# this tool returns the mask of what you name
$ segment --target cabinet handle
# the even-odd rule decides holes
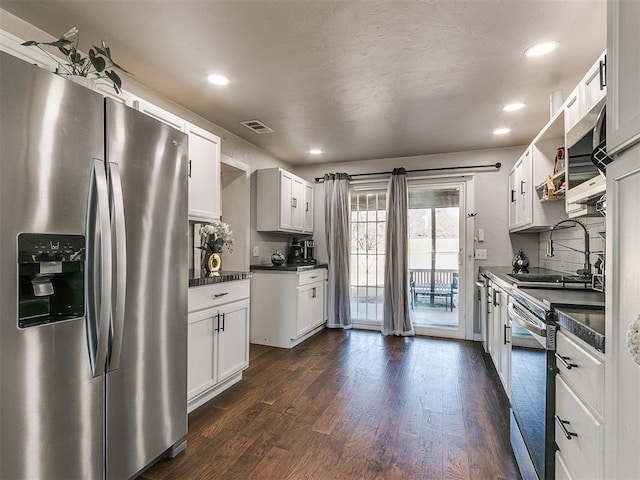
[[[560,354],[556,353],[555,355],[556,359],[566,367],[566,369],[570,370],[573,368],[578,368],[578,364],[571,363],[569,362],[570,358],[571,357],[561,356]]]
[[[504,329],[504,339],[503,344],[505,345],[512,342],[508,341],[507,340],[507,329],[508,329],[512,328],[510,327],[505,324],[503,325]]]
[[[512,189],[511,192],[511,201],[512,203],[516,201],[516,197],[515,199],[516,194],[516,190]]]
[[[292,206],[293,208],[297,208],[297,200],[294,196],[292,199]]]
[[[567,429],[566,425],[570,425],[569,421],[562,420],[558,415],[555,415],[555,419],[556,421],[559,425],[567,439],[567,440],[571,440],[573,437],[577,437],[578,435],[577,433],[571,432]]]
[[[219,312],[216,316],[216,326],[215,331],[218,332],[220,331],[220,315]]]
[[[217,298],[222,297],[228,295],[228,292],[222,292],[224,293],[214,294],[214,298]]]
[[[188,177],[191,178],[192,174],[192,162],[190,159],[188,162]]]
[[[493,306],[498,306],[500,305],[497,299],[497,295],[498,293],[495,289],[493,292]]]
[[[309,210],[309,202],[305,202],[305,212],[308,212]]]
[[[225,329],[225,313],[222,313],[222,330],[224,333]]]
[[[523,181],[520,181],[520,194],[523,195],[525,194],[524,188],[524,184],[527,182]]]
[[[600,86],[600,90],[603,90],[606,86],[606,56],[605,54],[604,60],[600,60],[599,65],[599,74]]]
[[[309,278],[313,279],[317,278],[317,274],[316,276],[312,276]]]

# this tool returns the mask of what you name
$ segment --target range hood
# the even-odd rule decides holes
[[[605,193],[606,187],[606,180],[602,175],[598,174],[598,175],[568,190],[566,194],[566,199],[567,203],[586,204],[595,204],[600,197]]]

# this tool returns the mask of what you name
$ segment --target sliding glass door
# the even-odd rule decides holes
[[[409,192],[408,231],[409,235],[409,271],[410,299],[413,325],[418,333],[457,337],[461,336],[460,307],[460,270],[459,265],[463,243],[461,209],[464,186],[459,184],[431,184],[409,183]]]
[[[455,182],[415,180],[409,180],[408,226],[409,242],[409,296],[412,321],[416,333],[421,334],[465,339],[465,321],[467,309],[465,298],[465,268],[459,264],[464,258],[467,244],[465,227],[466,213],[465,201],[469,182],[462,180]],[[387,182],[383,183],[352,185],[351,198],[351,313],[354,327],[376,329],[381,327],[383,312],[384,262],[394,260],[386,258],[385,253]]]

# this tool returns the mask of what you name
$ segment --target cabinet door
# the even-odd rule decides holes
[[[245,301],[223,306],[219,311],[220,319],[220,329],[218,333],[217,345],[218,381],[221,382],[230,376],[248,367],[249,361],[249,301]]]
[[[311,184],[305,183],[304,186],[304,221],[303,228],[305,233],[313,233],[313,188]]]
[[[301,336],[310,331],[314,325],[314,288],[314,284],[298,287],[297,300],[296,334],[296,338]]]
[[[501,362],[501,374],[500,376],[507,396],[510,397],[511,363],[511,323],[508,314],[508,295],[504,292],[500,292],[498,301],[499,306],[495,307],[500,310],[501,329],[500,334]]]
[[[518,198],[518,194],[517,185],[519,185],[519,174],[520,172],[516,166],[509,176],[509,228],[517,227],[517,216]]]
[[[216,316],[215,312],[210,311],[207,313],[195,315],[189,317],[188,333],[188,359],[187,382],[187,397],[189,401],[199,394],[207,390],[217,383],[214,353],[214,340]]]
[[[185,121],[181,118],[173,114],[142,99],[138,99],[133,102],[134,108],[168,125],[181,131],[184,131],[185,127]]]
[[[312,318],[312,328],[320,325],[326,321],[326,305],[325,294],[326,282],[323,281],[313,284],[312,297],[313,301]]]
[[[499,375],[502,376],[502,344],[501,329],[502,329],[500,305],[500,290],[493,288],[491,289],[492,295],[489,301],[491,302],[490,311],[492,333],[491,331],[493,348],[491,354],[496,369]]]
[[[280,178],[280,228],[290,230],[294,229],[293,210],[294,182],[294,178],[293,175],[287,172],[281,171]]]
[[[606,441],[608,456],[606,478],[640,478],[640,463],[638,454],[640,446],[640,412],[638,394],[640,390],[640,366],[634,360],[627,346],[627,333],[631,325],[640,315],[640,251],[637,244],[640,233],[640,222],[638,212],[640,201],[640,143],[618,155],[615,161],[607,167],[607,253],[606,278],[607,282],[606,315],[605,403],[608,437]]]
[[[303,231],[305,219],[305,187],[302,180],[294,176],[292,185],[293,189],[292,194],[292,226],[294,230]]]
[[[607,2],[608,7],[607,44],[607,81],[608,86],[607,105],[607,150],[611,154],[628,147],[634,143],[640,141],[640,87],[640,58],[638,54],[638,45],[640,45],[640,2],[636,0],[611,0]]]
[[[533,205],[532,158],[532,150],[530,146],[524,153],[520,167],[519,183],[517,187],[519,196],[518,199],[518,208],[517,217],[519,225],[527,225],[532,223],[533,219],[532,215],[533,211]]]
[[[583,114],[585,115],[591,111],[606,95],[606,81],[605,77],[606,61],[606,54],[603,54],[587,73],[583,80],[582,89],[583,99]]]
[[[58,66],[57,62],[41,50],[35,47],[29,47],[21,45],[24,41],[7,32],[0,31],[0,50],[23,60],[31,64],[34,64],[51,72],[55,72]]]
[[[221,213],[220,204],[220,138],[211,133],[192,124],[187,124],[187,130],[189,141],[189,216],[191,220],[210,221],[219,218]]]

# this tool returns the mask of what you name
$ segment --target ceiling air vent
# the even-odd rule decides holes
[[[267,126],[259,120],[251,120],[245,121],[240,122],[240,123],[253,131],[258,134],[274,133],[274,130]]]

